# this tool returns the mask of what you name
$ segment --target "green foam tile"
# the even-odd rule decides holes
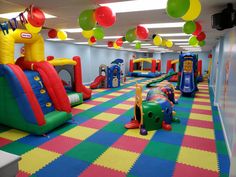
[[[217,151],[220,155],[221,154],[228,155],[227,147],[224,141],[216,141]]]
[[[215,124],[214,122],[214,129],[217,130],[222,130],[222,126],[220,122],[216,122]]]
[[[173,123],[171,124],[172,126],[172,132],[183,134],[185,133],[186,126],[179,123]]]
[[[61,126],[57,127],[54,131],[55,133],[59,135],[75,127],[76,126],[78,126],[76,124],[66,123]]]
[[[103,128],[103,130],[111,132],[120,134],[124,134],[127,130],[125,129],[123,124],[115,123],[116,122],[112,122],[110,123]]]
[[[20,155],[21,155],[33,149],[35,147],[25,144],[24,144],[17,142],[13,142],[11,143],[6,145],[0,148],[2,150],[13,154]]]

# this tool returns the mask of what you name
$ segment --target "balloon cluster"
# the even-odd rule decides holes
[[[16,19],[19,17],[21,23],[28,31],[32,33],[36,33],[40,32],[44,24],[45,20],[45,16],[42,10],[39,8],[32,5],[31,6],[27,8],[16,17],[4,22],[0,24],[0,28],[1,28],[4,35],[8,34],[9,32],[9,26],[13,31],[18,28],[18,23]],[[28,15],[27,16],[27,17],[24,16]]]
[[[194,22],[195,27],[193,32],[188,34],[192,34],[189,39],[189,44],[193,46],[199,46],[201,47],[205,45],[205,41],[206,35],[202,30],[202,27],[200,23],[198,22]]]
[[[139,25],[135,28],[133,28],[129,29],[126,33],[126,36],[125,37],[128,42],[132,42],[136,40],[137,38],[141,40],[144,40],[148,38],[149,34],[149,30],[145,27],[141,25]]]
[[[90,9],[82,11],[79,16],[78,20],[77,20],[81,28],[83,29],[82,34],[84,37],[88,39],[88,41],[89,45],[95,44],[94,43],[98,40],[102,40],[104,37],[104,31],[102,27],[107,28],[108,27],[112,26],[115,23],[116,19],[116,15],[109,7],[103,6],[101,6],[96,9]],[[96,24],[100,25],[101,27],[96,27]]]
[[[48,37],[50,38],[54,38],[58,37],[58,39],[62,40],[66,40],[67,38],[67,33],[61,30],[51,29],[48,31]]]
[[[108,47],[112,47],[116,49],[120,49],[125,41],[126,41],[125,37],[120,37],[122,38],[118,38],[116,41],[112,42],[114,41],[108,41],[107,44]]]
[[[157,46],[161,46],[171,48],[173,46],[173,42],[170,40],[163,39],[161,36],[155,34],[154,33],[152,37],[153,39],[153,44]]]

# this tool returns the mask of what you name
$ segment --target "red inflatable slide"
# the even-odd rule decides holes
[[[99,76],[97,76],[94,81],[90,84],[90,88],[92,89],[96,89],[102,81],[104,81],[106,77],[101,75]]]

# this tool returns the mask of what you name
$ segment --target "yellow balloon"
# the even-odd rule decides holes
[[[42,27],[36,27],[30,24],[31,23],[27,23],[26,22],[25,27],[30,33],[35,33],[33,34],[38,33],[41,31]]]
[[[166,42],[168,42],[164,39],[163,39],[161,44],[162,46],[166,46]]]
[[[121,47],[116,44],[116,41],[115,43],[114,41],[113,46],[115,49],[120,49]]]
[[[162,39],[159,35],[156,35],[153,40],[154,45],[158,46],[161,45],[163,40]]]
[[[173,46],[173,42],[169,40],[166,41],[166,45],[169,49],[170,48]]]
[[[91,42],[89,38],[88,41],[88,45],[91,46],[95,43],[93,43]]]
[[[83,30],[82,33],[83,37],[87,38],[87,39],[91,38],[94,34],[94,31],[93,30],[87,31]]]
[[[200,0],[190,0],[190,6],[188,10],[185,15],[181,17],[183,20],[188,21],[192,21],[196,19],[200,15],[201,11],[201,4]]]
[[[67,37],[67,33],[63,31],[59,30],[57,33],[57,37],[61,40],[65,40]]]

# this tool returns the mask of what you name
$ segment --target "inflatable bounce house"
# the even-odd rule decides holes
[[[90,88],[92,89],[101,88],[113,88],[120,87],[121,75],[121,69],[119,65],[115,64],[109,66],[102,64],[99,68],[99,76],[96,77],[94,81],[90,84]]]
[[[129,129],[140,128],[140,134],[143,135],[147,135],[148,131],[153,130],[157,130],[162,128],[166,130],[170,130],[172,129],[171,124],[173,122],[179,122],[179,119],[172,117],[175,113],[173,110],[173,104],[176,103],[174,92],[174,86],[167,82],[162,83],[162,84],[155,88],[150,90],[147,94],[146,100],[142,101],[142,88],[141,86],[136,84],[136,93],[135,100],[134,113],[134,117],[130,122],[125,125],[125,128]]]
[[[60,77],[68,95],[71,105],[74,106],[80,104],[85,100],[91,98],[91,95],[92,91],[84,86],[82,82],[81,62],[80,57],[78,56],[73,57],[73,60],[69,59],[61,58],[56,59],[55,60],[53,56],[48,56],[47,59],[48,62],[53,65]]]
[[[197,82],[198,68],[197,63],[198,65],[198,56],[194,54],[190,53],[186,53],[184,54],[180,54],[179,59],[179,70],[180,74],[179,75],[179,80],[176,88],[180,90],[183,96],[189,96],[193,97],[196,91],[198,91]]]
[[[157,77],[161,75],[161,60],[157,60],[152,58],[138,58],[140,59],[130,60],[129,74],[128,72],[129,77],[130,76],[137,77],[148,77],[152,78],[153,77]]]
[[[176,70],[177,66],[175,66],[179,63],[179,59],[174,59],[176,60],[167,60],[166,74],[167,73],[171,73],[175,72],[177,74],[171,75],[173,76],[168,79],[170,82],[176,82],[178,81],[178,77],[177,68]]]
[[[9,31],[9,34],[5,35],[0,32],[0,112],[0,123],[17,129],[40,135],[44,134],[59,126],[72,118],[71,112],[71,108],[69,100],[60,78],[52,65],[45,60],[44,53],[44,40],[40,34],[32,34],[25,30],[16,29],[15,31]],[[14,58],[14,43],[25,43],[25,56],[19,58],[15,63]]]

